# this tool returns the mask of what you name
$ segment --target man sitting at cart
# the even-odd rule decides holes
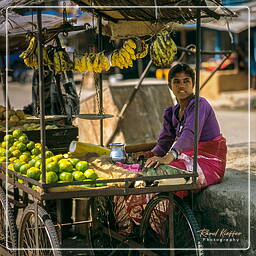
[[[189,171],[193,171],[194,139],[195,97],[194,92],[195,74],[191,67],[186,64],[178,64],[170,69],[168,81],[169,88],[171,89],[176,97],[178,104],[167,108],[164,113],[164,119],[162,128],[156,146],[150,151],[136,153],[135,156],[137,159],[143,156],[147,160],[145,164],[145,168],[156,167],[163,164],[172,166]],[[198,149],[198,160],[197,169],[198,173],[197,182],[199,189],[221,182],[224,176],[226,161],[227,148],[225,139],[220,132],[220,128],[213,109],[205,98],[200,97],[199,100]],[[129,216],[135,223],[139,224],[141,219],[141,214],[143,210],[143,205],[145,205],[153,195],[130,195],[123,200],[124,206]],[[188,197],[188,191],[179,191],[175,194],[182,198]],[[122,199],[115,197],[116,205],[120,205]],[[119,223],[121,227],[124,223]]]

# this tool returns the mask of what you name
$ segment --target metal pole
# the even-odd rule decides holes
[[[196,31],[196,79],[195,98],[195,110],[194,135],[194,149],[193,168],[193,173],[196,174],[197,172],[197,162],[198,156],[197,158],[198,152],[198,135],[199,109],[199,94],[200,72],[201,52],[201,25],[200,8],[197,8],[196,14],[197,12]],[[193,182],[196,182],[196,178],[197,177],[193,176]]]
[[[42,183],[46,183],[45,164],[45,147],[46,143],[45,128],[45,110],[44,89],[44,72],[43,61],[42,44],[43,40],[42,31],[42,22],[41,9],[37,9],[37,14],[38,34],[37,32],[38,40],[38,54],[39,74],[39,92],[40,112],[40,140],[42,148],[41,150],[42,160]]]
[[[99,95],[100,105],[99,114],[102,115],[103,113],[103,77],[102,73],[99,73]],[[102,49],[102,18],[100,15],[98,18],[98,51],[100,52]],[[104,146],[103,141],[103,119],[100,119],[100,145],[103,146]]]
[[[8,69],[8,68],[6,69],[5,65],[4,57],[5,56],[1,55],[1,61],[2,65],[1,72],[1,80],[3,89],[3,93],[4,103],[6,107],[8,103],[8,109],[12,108],[11,107],[10,104],[9,97],[7,97],[6,84],[6,70],[9,70]],[[7,102],[6,104],[6,100],[7,98]],[[8,56],[7,57],[8,59]]]

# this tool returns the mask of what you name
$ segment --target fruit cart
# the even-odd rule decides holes
[[[85,224],[87,235],[87,247],[68,249],[73,251],[78,250],[87,250],[93,254],[113,254],[118,251],[125,250],[122,254],[131,253],[135,250],[140,251],[144,254],[157,255],[162,248],[164,253],[174,255],[174,248],[184,256],[189,248],[192,255],[203,255],[203,245],[197,232],[199,228],[193,213],[185,202],[175,196],[173,192],[185,190],[193,190],[198,188],[196,183],[197,171],[197,149],[198,133],[195,132],[194,147],[195,151],[193,172],[180,172],[171,168],[164,169],[159,167],[160,172],[149,173],[147,169],[139,173],[132,173],[118,168],[119,177],[113,174],[115,165],[108,162],[111,166],[106,170],[114,175],[103,177],[100,181],[94,178],[82,181],[63,178],[62,183],[53,183],[54,174],[49,178],[51,170],[47,170],[47,156],[44,106],[43,95],[43,78],[44,70],[43,59],[41,7],[32,6],[37,14],[38,61],[40,92],[40,119],[41,151],[40,161],[38,165],[43,170],[39,172],[34,169],[25,175],[22,174],[18,165],[2,164],[0,175],[1,184],[0,195],[1,228],[2,234],[0,248],[1,255],[64,255],[67,248],[63,248],[62,241],[62,228],[68,225],[74,225]],[[113,199],[119,196],[136,195],[144,195],[146,194],[155,194],[147,204],[146,203],[140,227],[134,227],[134,231],[128,236],[120,233],[113,214]],[[176,6],[170,13],[167,7],[161,10],[162,14],[167,10],[162,21],[171,21],[180,18],[185,22],[196,19],[197,23],[196,68],[196,101],[195,116],[198,117],[198,108],[201,43],[200,32],[201,16],[219,18],[223,15],[231,15],[231,11],[225,10],[221,15],[209,8],[184,8]],[[70,223],[64,223],[63,218],[61,201],[69,198],[88,198],[86,213],[87,218],[82,221],[74,221]],[[99,2],[99,6],[87,6],[86,11],[91,11],[98,16],[99,36],[102,32],[102,17],[115,22],[119,19],[111,17],[111,12],[123,13],[123,8],[110,6],[103,8]],[[102,102],[102,73],[99,71],[99,113],[96,118],[100,120],[100,141],[103,146],[103,119],[112,116],[104,114]],[[124,15],[125,19],[139,20],[140,15],[145,14],[145,10],[138,8],[138,13],[132,11]],[[148,20],[157,19],[157,9],[161,7],[151,6],[146,16]],[[71,171],[74,166],[66,163],[66,159],[61,159],[63,163],[58,167],[67,172]],[[17,233],[16,219],[19,207],[24,210],[19,223],[19,228]],[[147,144],[143,147],[141,145],[126,151],[130,153],[146,149]],[[75,166],[79,164],[79,168],[85,168],[84,172],[88,171],[88,166],[84,167],[85,163],[78,164],[83,161],[78,159]],[[138,88],[152,62],[152,60],[143,74],[137,87]],[[97,167],[98,160],[89,162],[89,167]],[[7,134],[4,140],[8,143],[16,143],[15,138],[12,142]],[[75,1],[81,6],[89,4],[85,1]],[[195,118],[195,130],[198,131],[198,118]],[[170,182],[171,179],[180,179],[177,184]],[[17,136],[16,140],[20,140],[19,136],[27,138],[24,134]],[[108,150],[99,146],[96,150]],[[198,2],[191,1],[192,5],[198,5]],[[169,182],[157,185],[165,180]],[[99,173],[105,172],[100,168]],[[85,114],[82,118],[89,118]],[[70,155],[60,157],[69,158]],[[158,225],[152,226],[156,221]],[[42,181],[38,181],[40,175]],[[54,207],[50,204],[54,201]],[[105,251],[97,251],[102,248]],[[99,45],[101,50],[101,41]],[[106,158],[102,157],[102,161]]]

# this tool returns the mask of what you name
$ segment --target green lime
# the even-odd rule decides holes
[[[59,166],[57,162],[49,162],[51,163],[47,163],[46,166],[46,171],[49,172],[54,172],[58,173],[59,169]]]
[[[23,135],[19,137],[18,141],[23,143],[26,144],[29,142],[28,138],[26,134],[23,134]]]
[[[22,179],[18,179],[18,182],[22,184],[24,184],[24,180]]]
[[[72,173],[72,174],[74,178],[75,181],[81,181],[85,179],[85,177],[83,173],[84,172],[79,171],[75,171],[73,172]]]
[[[59,171],[62,172],[72,172],[73,167],[71,163],[72,162],[70,162],[67,160],[62,160],[58,162],[59,167]]]
[[[20,168],[24,163],[25,165],[25,163],[20,161],[16,161],[13,165],[14,170],[17,172],[19,172]]]
[[[27,149],[26,144],[25,144],[21,142],[17,145],[17,149],[22,152],[25,152]]]
[[[76,165],[76,169],[79,171],[85,172],[88,168],[88,162],[86,161],[79,161]]]
[[[45,157],[48,158],[52,157],[54,154],[50,151],[46,151],[45,153]]]
[[[1,144],[2,148],[6,149],[7,145],[7,142],[5,141],[4,140]],[[13,145],[11,143],[8,143],[8,148],[9,148]]]
[[[40,169],[35,167],[32,167],[28,169],[27,172],[27,177],[28,177],[35,180],[39,180],[40,178],[41,173]]]
[[[98,177],[94,170],[92,169],[87,169],[84,173],[84,174],[87,179],[96,180]]]
[[[26,145],[28,150],[30,150],[30,151],[35,148],[35,143],[32,141],[28,141],[30,142],[26,144],[28,145]]]
[[[61,174],[60,172],[59,179],[60,181],[71,182],[73,181],[73,177],[72,173],[66,172],[62,172]]]
[[[40,168],[42,164],[41,158],[40,160],[38,160],[36,161],[34,166],[37,168]]]
[[[41,150],[42,147],[40,143],[35,143],[35,148],[37,148]]]
[[[51,171],[49,172],[47,172],[46,175],[46,183],[56,183],[58,180],[58,176],[55,172]]]
[[[67,153],[63,154],[63,157],[67,159],[68,157],[69,159],[69,155],[70,154]]]
[[[18,150],[14,150],[12,153],[13,156],[18,158],[21,154],[21,152],[17,149]]]
[[[23,135],[23,133],[21,129],[15,129],[12,134],[14,138],[18,138]]]
[[[0,157],[0,163],[2,163],[6,161],[6,157],[5,156],[1,156],[3,157]],[[13,161],[10,161],[10,158],[9,161],[11,162]]]
[[[19,170],[21,174],[27,174],[27,170],[32,167],[31,166],[30,164],[25,164],[21,166]]]
[[[32,149],[31,152],[32,155],[39,155],[41,152],[41,150],[35,147],[35,148]]]
[[[9,144],[13,144],[14,143],[14,139],[12,135],[9,134],[4,136],[4,141],[8,141]]]
[[[68,160],[72,163],[73,167],[76,167],[76,165],[80,160],[76,158],[71,158]]]
[[[28,164],[30,164],[33,168],[37,160],[35,159],[31,159]]]
[[[11,146],[9,149],[10,152],[12,152],[17,149],[15,146]]]
[[[14,163],[12,163],[8,165],[8,169],[14,171],[15,171],[14,168]]]
[[[21,154],[19,158],[20,161],[28,163],[31,159],[31,157],[25,154]]]

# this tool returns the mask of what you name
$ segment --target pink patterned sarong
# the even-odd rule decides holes
[[[198,142],[198,164],[197,168],[198,172],[197,183],[199,185],[199,189],[192,192],[197,192],[206,187],[210,185],[216,184],[221,182],[224,176],[226,161],[227,147],[225,138],[221,135],[210,141],[204,142]],[[114,202],[115,200],[116,210],[120,213],[116,215],[117,221],[120,220],[118,224],[124,233],[129,233],[130,229],[129,221],[132,220],[137,224],[140,224],[142,218],[142,214],[145,207],[154,194],[143,194],[141,195],[131,195],[124,197],[115,197]],[[178,160],[171,162],[170,165],[184,170],[191,171],[193,170],[193,158],[194,152],[192,147],[191,149],[187,151],[180,154]],[[188,191],[179,191],[174,193],[181,198],[188,196]],[[129,218],[125,218],[123,215],[129,216]]]

